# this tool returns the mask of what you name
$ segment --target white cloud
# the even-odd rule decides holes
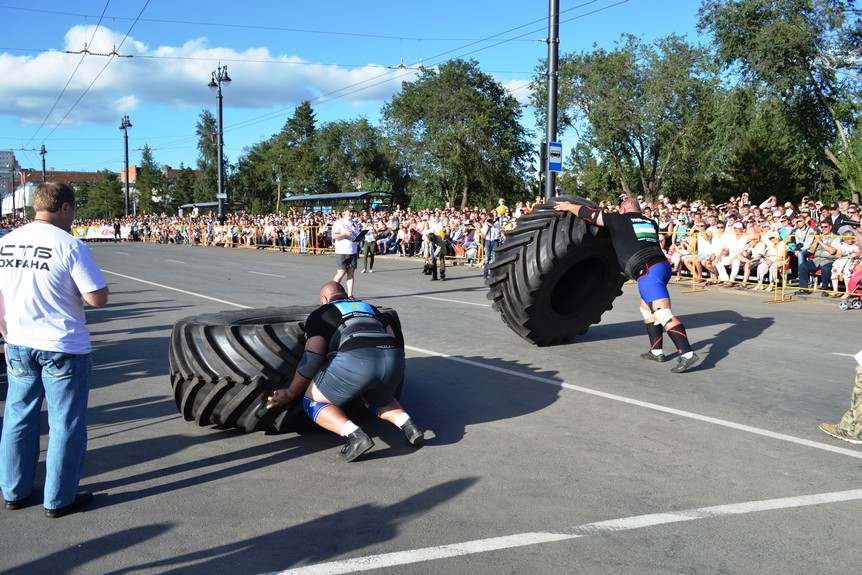
[[[226,65],[233,82],[222,90],[226,98],[230,95],[230,106],[252,109],[290,108],[305,100],[337,98],[343,104],[366,105],[377,101],[382,102],[400,89],[402,81],[415,78],[415,74],[371,64],[356,68],[345,68],[334,65],[310,62],[296,55],[273,55],[266,47],[255,47],[240,51],[211,45],[206,37],[188,40],[183,45],[150,47],[146,44],[104,27],[76,26],[66,32],[63,50],[77,52],[86,49],[92,54],[108,54],[115,51],[133,58],[70,54],[58,50],[23,56],[0,54],[0,115],[9,115],[24,125],[41,123],[52,106],[56,106],[45,126],[54,126],[66,115],[63,126],[71,127],[88,122],[112,124],[123,114],[141,107],[199,108],[212,106],[212,95],[206,87],[218,64]],[[68,81],[68,87],[58,103],[58,98]]]

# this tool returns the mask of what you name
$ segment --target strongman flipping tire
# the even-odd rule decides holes
[[[418,447],[424,442],[424,435],[392,394],[404,377],[405,361],[404,349],[399,345],[392,328],[385,323],[385,319],[375,307],[367,303],[349,298],[343,286],[332,280],[323,286],[319,295],[321,306],[309,315],[305,325],[305,350],[290,384],[286,389],[275,390],[268,398],[266,409],[286,405],[304,393],[303,408],[308,417],[318,425],[348,439],[339,457],[349,463],[374,446],[372,439],[344,414],[343,407],[359,396],[373,414],[397,426],[403,431],[408,443]]]
[[[660,362],[666,361],[663,351],[663,334],[665,330],[679,352],[677,365],[670,370],[674,373],[682,373],[694,367],[701,359],[692,350],[685,328],[680,320],[673,314],[667,285],[671,275],[671,266],[660,246],[657,226],[654,221],[642,215],[639,203],[634,198],[627,198],[620,204],[618,213],[606,212],[592,205],[584,205],[575,201],[560,201],[553,207],[558,211],[567,211],[585,221],[609,230],[617,258],[626,276],[637,282],[640,299],[640,309],[650,341],[650,351],[640,356],[645,359]]]

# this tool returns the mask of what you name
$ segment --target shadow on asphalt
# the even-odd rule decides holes
[[[444,503],[459,496],[477,482],[477,478],[463,478],[436,485],[390,505],[362,505],[320,517],[304,523],[248,539],[238,532],[235,542],[137,565],[129,565],[104,575],[115,575],[146,571],[174,575],[209,575],[216,573],[276,572],[297,565],[319,563],[394,539],[399,535],[402,525]],[[173,525],[162,523],[138,527],[89,541],[16,567],[16,573],[56,573],[56,565],[76,565],[83,569],[89,560],[146,542],[174,529]]]
[[[775,319],[771,317],[748,317],[731,310],[716,311],[688,314],[680,318],[689,333],[696,328],[701,331],[715,325],[717,330],[711,338],[691,341],[692,348],[702,356],[703,360],[697,369],[701,370],[711,368],[730,355],[731,350],[763,335],[765,331],[774,325]],[[591,327],[587,334],[578,337],[575,343],[567,345],[577,345],[578,341],[600,342],[642,336],[644,341],[644,351],[648,349],[647,337],[643,321],[632,321],[609,324],[600,323]],[[674,346],[665,333],[664,344],[666,352]],[[567,346],[559,346],[563,349]]]

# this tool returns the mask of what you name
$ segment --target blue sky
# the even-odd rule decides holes
[[[364,117],[376,124],[382,104],[398,91],[402,82],[415,78],[417,63],[432,67],[452,58],[472,58],[524,103],[535,66],[546,54],[548,1],[509,0],[412,2],[383,0],[310,2],[259,0],[232,1],[152,0],[0,0],[0,21],[4,22],[0,53],[0,149],[14,150],[21,167],[41,169],[40,146],[45,145],[48,170],[119,171],[123,165],[123,135],[118,126],[127,113],[133,126],[128,130],[130,163],[138,164],[143,146],[150,145],[158,164],[195,166],[198,155],[195,125],[203,108],[216,112],[216,95],[206,87],[218,65],[226,65],[233,83],[223,89],[225,155],[233,162],[250,146],[278,132],[302,100],[311,100],[318,123]],[[622,33],[631,33],[646,41],[676,33],[695,41],[698,0],[560,0],[560,53],[579,52],[595,45],[611,49]],[[524,125],[542,139],[545,130],[536,124],[532,110],[525,110]],[[132,58],[98,56],[115,52]],[[408,69],[394,69],[402,59]],[[86,47],[94,56],[79,53]]]

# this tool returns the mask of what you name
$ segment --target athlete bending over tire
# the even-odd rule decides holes
[[[302,394],[304,411],[315,424],[349,439],[339,455],[343,461],[352,461],[373,447],[374,443],[369,436],[344,414],[343,407],[359,395],[374,414],[402,429],[409,444],[420,447],[425,437],[392,394],[404,377],[405,355],[394,334],[377,308],[361,301],[350,299],[341,283],[331,281],[323,286],[319,295],[322,306],[310,314],[305,324],[306,348],[290,384],[286,389],[275,390],[268,398],[267,409],[288,404]]]
[[[599,208],[566,201],[557,202],[554,207],[556,211],[567,211],[588,222],[608,229],[619,262],[627,277],[637,282],[640,298],[640,306],[650,341],[650,351],[640,356],[645,359],[664,362],[663,343],[663,334],[665,330],[679,352],[678,363],[670,370],[675,373],[685,372],[698,363],[699,357],[692,350],[685,328],[682,323],[672,312],[667,284],[671,275],[671,266],[660,246],[657,224],[652,220],[642,215],[638,201],[628,197],[620,205],[617,213],[603,211]]]

